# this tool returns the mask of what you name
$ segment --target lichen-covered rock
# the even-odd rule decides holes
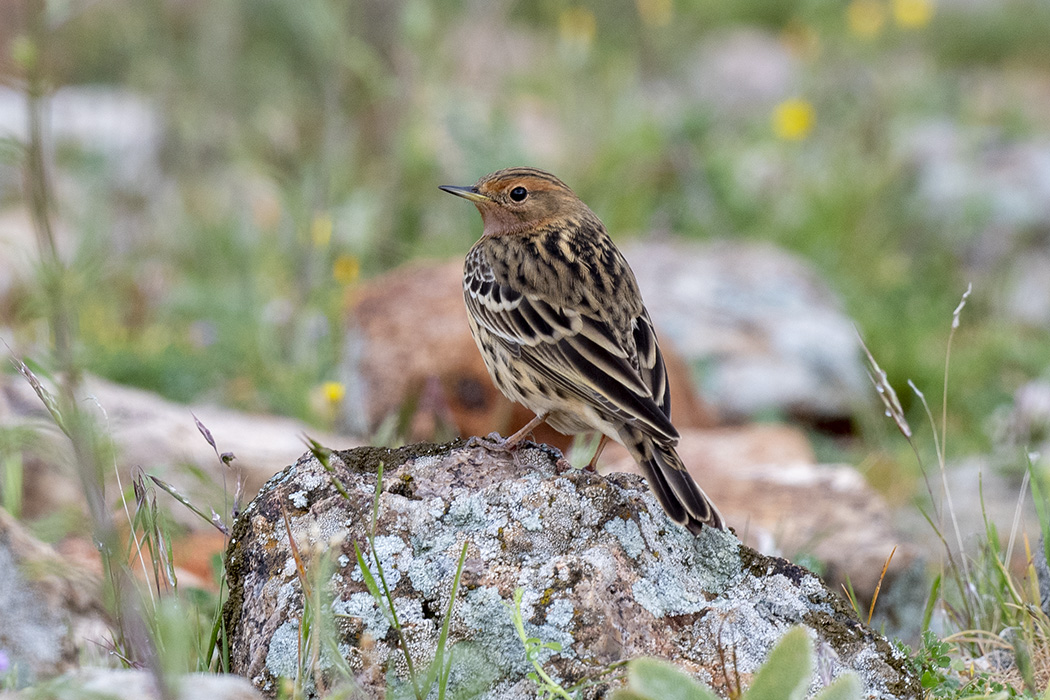
[[[848,586],[864,610],[868,608],[878,588],[883,596],[899,585],[910,585],[906,579],[922,552],[910,542],[902,541],[895,516],[888,504],[856,468],[847,464],[819,464],[805,433],[794,426],[762,423],[705,430],[681,429],[677,451],[688,470],[718,506],[728,524],[740,533],[745,542],[765,554],[804,553],[820,562],[822,578],[836,591]],[[599,470],[640,472],[626,449],[615,443],[606,447]],[[973,511],[980,517],[980,505]]]
[[[322,551],[336,567],[320,583],[328,588],[342,651],[366,691],[380,697],[387,679],[384,667],[403,677],[406,665],[396,635],[368,590],[354,554],[354,543],[367,553],[378,464],[385,464],[374,544],[416,668],[424,668],[433,657],[463,542],[469,551],[450,626],[450,643],[461,643],[453,680],[482,682],[486,699],[534,697],[529,665],[507,608],[516,588],[524,588],[522,610],[527,635],[562,645],[560,653],[545,649],[540,657],[547,671],[567,686],[595,677],[583,697],[599,698],[620,681],[607,670],[617,662],[644,655],[667,658],[722,692],[739,680],[745,683],[783,632],[795,623],[811,629],[825,679],[853,669],[871,698],[918,697],[920,690],[884,638],[859,623],[848,607],[813,574],[786,561],[757,554],[728,533],[706,530],[697,538],[668,520],[640,476],[559,471],[555,453],[529,446],[511,455],[455,444],[419,445],[394,450],[364,448],[333,454],[331,474],[310,454],[272,479],[240,517],[227,555],[231,594],[225,612],[231,667],[269,695],[275,694],[277,677],[296,673],[303,604],[300,566],[324,572]],[[289,528],[297,546],[289,548]],[[345,488],[341,495],[332,476]]]

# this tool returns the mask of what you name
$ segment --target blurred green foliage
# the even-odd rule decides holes
[[[1009,96],[989,108],[967,90],[980,71],[1045,75],[1050,68],[1050,11],[1037,0],[933,6],[922,0],[740,0],[615,0],[475,3],[458,0],[221,0],[105,0],[87,3],[49,3],[50,30],[38,51],[51,86],[111,85],[145,96],[161,117],[157,183],[115,184],[113,166],[82,152],[57,151],[59,171],[75,183],[76,196],[60,202],[60,214],[76,233],[79,336],[87,369],[182,400],[204,399],[324,421],[307,389],[334,378],[357,276],[369,277],[412,258],[461,256],[480,230],[473,211],[445,202],[435,185],[466,182],[499,167],[526,162],[557,171],[622,239],[656,230],[696,239],[722,237],[771,240],[812,260],[832,284],[919,425],[922,413],[902,383],[909,378],[933,396],[941,387],[948,322],[970,275],[963,242],[975,239],[987,221],[979,202],[949,222],[931,213],[916,191],[914,167],[893,145],[901,126],[926,117],[992,126],[1020,135],[1045,134],[1047,126]],[[949,416],[959,450],[988,447],[984,422],[1022,380],[1041,374],[1050,362],[1050,332],[1022,327],[998,316],[988,300],[997,290],[992,279],[976,289],[954,349]],[[777,138],[767,103],[727,112],[698,97],[697,58],[707,41],[745,27],[777,37],[797,68],[797,95],[816,115],[793,139]],[[42,314],[31,297],[6,321],[27,328]]]

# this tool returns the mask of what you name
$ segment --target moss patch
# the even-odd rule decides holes
[[[377,474],[380,462],[384,465],[384,472],[388,474],[412,459],[428,456],[445,455],[466,444],[465,440],[458,439],[445,443],[438,444],[425,442],[406,445],[399,448],[373,447],[361,447],[335,452],[350,471],[366,474]]]

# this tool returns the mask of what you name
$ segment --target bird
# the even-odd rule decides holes
[[[593,431],[624,446],[638,464],[656,498],[671,519],[698,535],[704,527],[726,529],[722,515],[687,471],[676,450],[679,434],[671,421],[668,376],[653,324],[645,307],[634,274],[598,217],[564,182],[548,172],[530,167],[511,167],[483,176],[472,186],[441,185],[439,189],[472,202],[481,214],[484,232],[465,256],[463,290],[470,329],[493,382],[504,395],[535,413],[535,418],[498,445],[513,449],[542,422],[567,435]]]

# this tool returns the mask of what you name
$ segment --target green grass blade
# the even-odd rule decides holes
[[[211,668],[213,656],[214,656],[220,633],[224,630],[224,619],[221,613],[221,607],[219,613],[213,623],[205,652],[203,656],[200,671],[207,671]],[[219,668],[219,672],[225,672],[225,669]]]
[[[1030,454],[1026,454],[1026,467],[1029,473],[1030,479],[1029,479],[1033,502],[1035,507],[1043,539],[1044,554],[1049,562],[1050,560],[1050,514],[1048,514],[1047,501],[1042,492],[1042,488],[1040,484],[1040,480],[1034,470]]]
[[[452,585],[448,607],[445,614],[438,642],[435,660],[439,673],[438,698],[444,700],[447,690],[449,674],[451,667],[451,652],[449,656],[449,663],[445,663],[444,658],[445,650],[449,634],[451,620],[468,549],[468,542],[464,541]],[[429,692],[429,681],[426,687]]]
[[[387,622],[392,624],[393,620],[384,603],[383,595],[365,560],[361,551],[357,543],[354,543],[354,550],[358,566],[362,573],[363,580],[369,592],[386,618]]]
[[[166,492],[184,506],[224,534],[228,534],[225,527],[215,521],[199,509],[184,495],[173,486],[153,475],[147,475],[150,480],[160,488]]]
[[[942,578],[940,574],[937,574],[932,582],[931,589],[924,611],[922,621],[921,631],[925,631],[929,629],[935,607],[940,597]]]

